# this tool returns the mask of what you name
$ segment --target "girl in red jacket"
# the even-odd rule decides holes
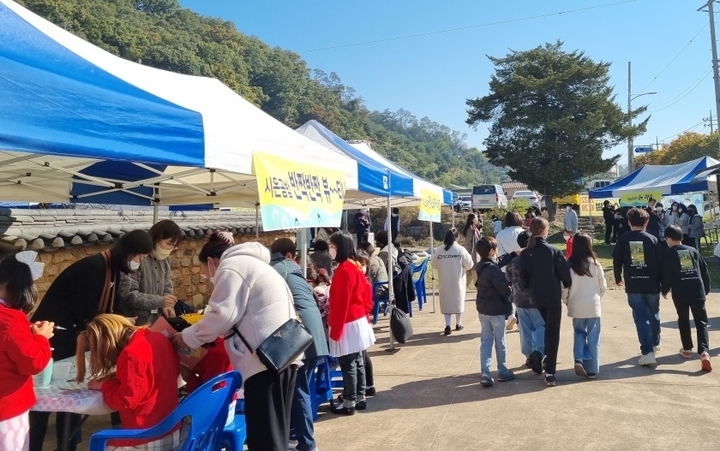
[[[29,428],[28,411],[36,402],[33,386],[32,376],[41,372],[51,360],[51,349],[48,339],[53,336],[54,323],[48,322],[29,323],[27,315],[32,309],[37,298],[37,292],[34,282],[42,275],[43,264],[35,261],[37,253],[32,250],[3,258],[0,262],[0,382],[0,450],[12,450],[25,451],[29,449]]]
[[[331,248],[330,252],[338,264],[330,287],[329,306],[329,342],[331,355],[338,358],[342,372],[344,385],[343,394],[343,404],[333,412],[352,416],[356,410],[366,410],[366,381],[362,352],[374,344],[375,338],[367,317],[372,308],[372,291],[359,264],[354,242],[350,234],[346,232],[337,232],[330,237]]]
[[[127,318],[112,314],[100,314],[89,323],[86,331],[90,350],[90,366],[94,379],[88,383],[88,388],[102,391],[105,403],[120,414],[123,429],[144,429],[156,425],[171,413],[178,405],[178,396],[177,385],[179,373],[179,357],[171,341],[160,333],[151,331],[146,328],[134,326]],[[134,450],[151,449],[157,451],[175,450],[179,445],[179,428],[170,434],[150,443],[128,440],[111,442],[108,450],[118,447],[130,447]]]

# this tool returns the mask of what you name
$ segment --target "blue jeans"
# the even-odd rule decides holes
[[[291,409],[291,423],[292,437],[298,441],[297,451],[308,451],[316,448],[316,443],[314,439],[314,431],[313,416],[310,389],[310,378],[313,377],[314,370],[318,362],[318,357],[303,359],[303,366],[298,368]]]
[[[518,308],[516,310],[517,319],[519,324],[519,331],[521,347],[521,352],[527,359],[533,351],[538,350],[544,357],[545,343],[544,345],[545,326],[545,322],[537,308]]]
[[[600,334],[601,328],[600,318],[573,318],[574,338],[574,360],[581,362],[588,373],[593,373],[597,374],[599,371]]]
[[[632,308],[633,317],[636,327],[640,344],[641,352],[644,356],[654,351],[654,347],[660,345],[660,330],[659,301],[660,297],[659,293],[627,293],[629,306]]]
[[[481,326],[481,338],[480,356],[482,377],[491,377],[492,349],[494,341],[497,361],[498,377],[508,375],[509,371],[506,364],[506,324],[504,315],[491,316],[479,314]]]

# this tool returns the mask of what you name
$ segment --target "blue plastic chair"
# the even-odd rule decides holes
[[[425,280],[425,276],[428,268],[429,258],[426,258],[419,266],[413,265],[412,273],[416,296],[419,308],[422,312],[422,305],[427,302],[426,287]]]
[[[386,307],[384,311],[384,315],[387,316],[387,307],[389,304],[389,296],[377,296],[376,294],[379,287],[388,286],[388,282],[375,282],[372,287],[373,291],[373,324],[377,324],[380,308],[382,303],[384,303]]]
[[[310,388],[311,404],[313,412],[313,421],[317,421],[319,406],[329,401],[332,409],[334,409],[334,402],[330,368],[328,362],[328,357],[324,357],[313,370],[312,376],[310,382]]]
[[[239,372],[232,371],[213,378],[194,391],[180,403],[178,407],[166,418],[158,424],[150,428],[141,430],[121,429],[104,430],[92,435],[90,442],[90,451],[105,451],[108,440],[120,440],[127,439],[152,441],[168,434],[186,417],[191,417],[192,423],[183,425],[189,429],[186,439],[180,450],[185,451],[216,450],[221,448],[221,435],[227,419],[228,408],[236,392],[242,386],[242,378]]]
[[[242,413],[236,409],[235,415],[233,421],[223,429],[221,436],[221,447],[228,451],[242,451],[247,438],[247,427],[244,412],[244,404]]]

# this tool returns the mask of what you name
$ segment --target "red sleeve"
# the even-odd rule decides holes
[[[343,262],[336,270],[330,287],[329,306],[328,324],[330,327],[330,338],[338,342],[341,337],[352,293],[351,286],[350,274],[347,267],[348,262]]]
[[[119,411],[135,410],[150,390],[149,381],[151,377],[147,363],[143,361],[121,353],[117,365],[116,377],[106,380],[102,385],[102,391],[105,402],[110,408]]]
[[[567,241],[566,246],[566,259],[568,259],[570,258],[572,253],[573,239],[575,237],[571,236],[569,240]]]
[[[216,376],[232,370],[229,358],[224,347],[223,339],[217,339],[213,347],[208,348],[208,353],[198,363],[192,371],[198,376],[191,381],[187,381],[187,389],[190,393],[204,383]]]
[[[40,373],[47,365],[51,357],[51,349],[48,339],[42,336],[32,334],[29,323],[26,320],[17,322],[17,326],[13,325],[12,329],[14,337],[5,341],[5,345],[8,356],[16,365],[17,370],[20,374],[30,376]]]

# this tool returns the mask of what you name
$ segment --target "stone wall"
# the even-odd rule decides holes
[[[190,237],[183,240],[176,251],[171,255],[172,275],[174,286],[174,294],[180,299],[197,306],[202,306],[209,298],[212,289],[210,282],[200,276],[200,263],[198,257],[200,250],[206,241],[205,237]],[[39,259],[46,264],[43,277],[36,282],[41,300],[53,281],[60,273],[74,262],[87,256],[94,255],[112,247],[111,245],[92,245],[58,249],[54,251],[39,251]],[[283,237],[289,237],[294,239],[295,235],[284,232],[268,232],[260,234],[258,241],[269,247],[277,239]],[[255,234],[234,235],[236,243],[255,241]]]

